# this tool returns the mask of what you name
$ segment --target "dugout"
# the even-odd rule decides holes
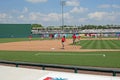
[[[0,24],[0,38],[11,38],[11,37],[15,38],[28,37],[31,33],[31,24]]]

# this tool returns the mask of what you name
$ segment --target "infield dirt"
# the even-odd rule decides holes
[[[120,50],[110,49],[81,49],[82,46],[69,45],[72,43],[72,39],[67,39],[65,43],[65,49],[62,49],[62,47],[61,40],[42,40],[28,41],[13,42],[5,43],[0,43],[0,50],[15,51],[67,51],[72,52],[70,51],[75,52],[89,52],[93,51],[91,52],[96,51],[120,51]]]
[[[72,43],[72,39],[68,39],[65,43],[65,49],[62,49],[62,45],[60,40],[43,40],[29,41],[14,42],[4,43],[0,43],[0,50],[8,50],[23,51],[74,51],[78,50],[76,51],[80,50],[81,47],[80,46],[70,45]]]

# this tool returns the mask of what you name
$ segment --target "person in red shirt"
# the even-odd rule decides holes
[[[29,39],[31,42],[32,38],[32,35],[29,35]]]
[[[64,49],[64,43],[66,40],[65,36],[63,36],[61,40],[62,44],[62,49]]]
[[[73,44],[75,44],[76,39],[76,35],[74,33],[72,37],[73,39]]]
[[[80,42],[80,40],[81,36],[79,34],[78,37],[77,37]]]

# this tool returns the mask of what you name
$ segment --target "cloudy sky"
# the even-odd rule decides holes
[[[62,25],[61,23],[62,19],[60,18],[62,18],[61,13],[62,15],[61,2],[63,0],[0,0],[0,23],[21,23],[19,24],[27,23],[31,23],[29,24],[36,23],[41,24],[45,26],[58,26]],[[65,4],[63,8],[64,12],[64,24],[67,25],[73,25],[90,24],[101,25],[112,24],[116,24],[116,25],[120,24],[120,0],[64,0],[65,2]]]

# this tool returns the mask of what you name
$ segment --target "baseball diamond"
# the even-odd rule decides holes
[[[54,64],[74,65],[85,66],[91,66],[104,67],[119,68],[119,55],[120,49],[119,45],[119,40],[113,39],[113,38],[98,40],[95,39],[89,40],[82,39],[75,44],[77,45],[72,45],[72,41],[71,39],[67,39],[65,45],[65,49],[61,49],[61,44],[60,40],[37,40],[31,40],[30,42],[28,38],[28,42],[26,38],[23,38],[23,42],[21,38],[12,38],[12,42],[11,43],[11,39],[7,38],[5,39],[0,39],[0,56],[1,60],[19,61],[43,63]],[[4,42],[1,41],[4,40]],[[55,49],[50,49],[53,48]],[[17,43],[16,41],[17,39]],[[24,41],[25,39],[26,41]],[[10,56],[12,57],[9,57]]]

